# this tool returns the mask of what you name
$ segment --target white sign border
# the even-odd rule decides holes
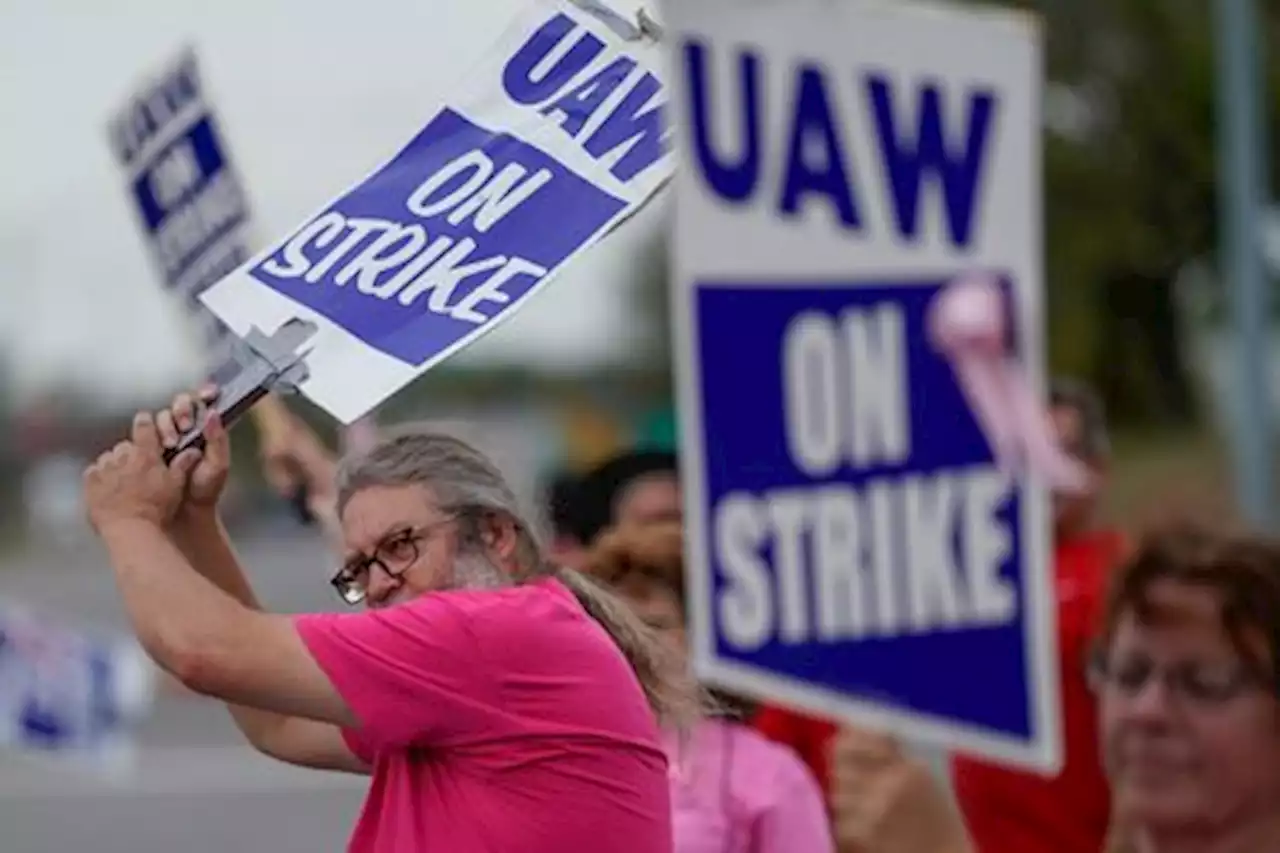
[[[700,349],[695,320],[698,287],[712,287],[728,278],[723,275],[687,276],[677,247],[672,253],[670,285],[673,348],[685,513],[686,588],[689,602],[688,626],[692,663],[699,677],[717,686],[771,699],[810,713],[883,729],[901,737],[1043,773],[1058,773],[1064,761],[1058,654],[1056,596],[1051,577],[1051,529],[1048,496],[1042,484],[1024,476],[1016,481],[1022,508],[1020,534],[1024,552],[1022,611],[1030,738],[1021,738],[982,727],[854,696],[756,666],[717,658],[710,616],[714,602],[704,472],[707,455],[703,439],[701,370],[695,369]],[[1040,23],[1033,15],[987,9],[958,10],[933,4],[898,4],[892,10],[881,3],[860,3],[877,14],[903,14],[984,20],[1001,27],[1032,31],[1039,41]],[[1035,345],[1044,340],[1044,311],[1032,311],[1018,300],[1019,340]],[[1039,399],[1044,397],[1045,381],[1043,359],[1031,359],[1026,376]],[[673,54],[682,42],[677,15],[667,14],[666,45]],[[796,287],[817,284],[841,285],[840,280],[810,272],[792,277]],[[1031,286],[1040,286],[1043,280],[1042,228],[1035,228],[1037,268]],[[688,95],[676,73],[672,73],[670,109],[677,109]],[[1042,199],[1040,148],[1034,148],[1033,198]],[[764,270],[754,277],[758,286],[777,287],[777,277]],[[939,274],[937,264],[925,264],[916,272],[921,279]],[[873,280],[879,271],[868,269],[849,275],[849,279]],[[902,279],[903,269],[880,270],[888,280]],[[974,689],[981,689],[981,663],[974,662]],[[1033,103],[1034,132],[1039,133],[1039,102]],[[743,275],[734,286],[752,286],[752,277]],[[677,152],[684,154],[685,141],[677,129]]]

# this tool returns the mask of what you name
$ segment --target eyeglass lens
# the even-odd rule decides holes
[[[372,566],[376,565],[391,577],[399,577],[419,559],[418,542],[421,534],[415,531],[406,531],[392,537],[379,545],[373,556],[364,558],[340,569],[331,582],[347,604],[358,604],[366,595]]]

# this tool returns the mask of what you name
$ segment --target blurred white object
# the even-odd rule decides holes
[[[81,484],[82,472],[88,463],[70,454],[63,453],[42,458],[29,470],[24,483],[25,503],[27,507],[30,532],[42,541],[67,546],[74,544],[84,539],[88,533],[82,500]]]

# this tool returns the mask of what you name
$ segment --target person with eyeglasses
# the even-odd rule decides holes
[[[372,775],[371,787],[348,848],[359,853],[469,853],[473,851],[671,853],[672,829],[662,728],[684,726],[698,711],[699,692],[621,601],[585,577],[547,562],[504,477],[486,457],[460,439],[423,430],[405,429],[337,466],[335,507],[347,557],[331,580],[341,598],[363,612],[281,616],[262,612],[220,523],[216,506],[228,475],[229,441],[216,416],[205,412],[217,389],[205,389],[197,399],[181,394],[167,410],[135,416],[131,438],[104,454],[85,472],[84,491],[90,520],[106,547],[128,615],[146,652],[191,690],[225,701],[247,740],[265,754],[298,765]],[[163,451],[196,422],[203,422],[207,446],[164,464]]]
[[[1128,853],[1269,853],[1280,850],[1280,540],[1183,524],[1152,533],[1116,580],[1105,609],[1102,633],[1091,671],[1099,699],[1102,752],[1112,786],[1117,834],[1112,850]]]

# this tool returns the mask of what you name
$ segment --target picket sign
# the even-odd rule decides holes
[[[1038,30],[1026,15],[900,2],[797,0],[680,0],[666,5],[676,154],[673,292],[693,657],[700,676],[726,688],[1015,765],[1053,771],[1061,757],[1046,485],[1079,486],[1078,469],[1053,448],[1042,414],[1043,332]]]
[[[344,423],[352,422],[424,372],[512,316],[566,264],[640,209],[669,178],[673,167],[661,111],[665,102],[659,47],[644,31],[566,0],[537,0],[526,4],[501,37],[421,130],[382,166],[200,296],[203,302],[240,335],[255,326],[269,332],[295,317],[318,325],[306,357],[309,377],[298,390]]]

